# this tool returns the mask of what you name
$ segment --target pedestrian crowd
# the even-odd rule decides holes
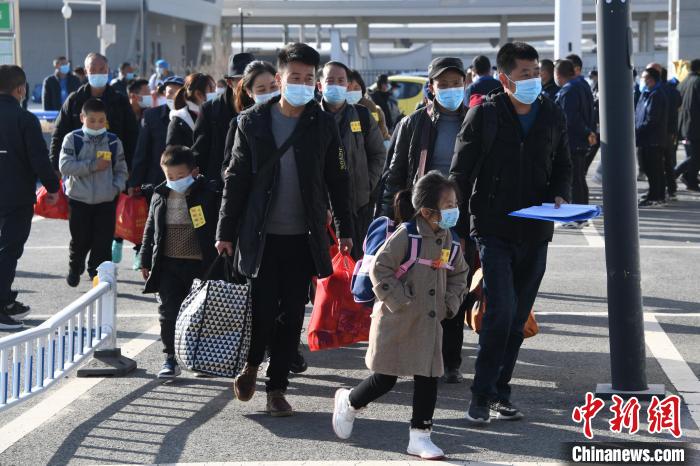
[[[487,56],[478,55],[467,69],[457,57],[438,57],[429,64],[423,102],[410,116],[400,114],[393,79],[381,74],[370,91],[359,72],[336,60],[322,64],[318,51],[299,42],[282,48],[274,65],[244,53],[233,55],[223,77],[197,73],[177,77],[165,60],[158,60],[149,79],[141,78],[129,63],[121,64],[118,76],[110,82],[108,58],[93,52],[86,57],[82,79],[63,56],[53,61],[55,72],[44,81],[43,108],[59,111],[48,150],[37,119],[19,105],[26,97],[26,76],[19,66],[0,65],[0,173],[11,174],[0,187],[0,329],[17,329],[30,310],[12,289],[17,263],[30,232],[37,177],[48,193],[47,202],[56,203],[62,188],[68,198],[70,237],[67,285],[77,287],[85,271],[92,280],[103,261],[121,262],[123,241],[114,231],[118,196],[145,197],[150,205],[142,239],[135,246],[133,269],[142,271],[146,293],[157,293],[164,361],[157,378],[170,380],[182,373],[175,356],[175,322],[194,280],[224,274],[215,266],[222,255],[232,262],[234,279],[248,282],[252,304],[252,335],[246,366],[232,383],[236,398],[245,403],[254,397],[258,378],[266,360],[266,413],[287,417],[295,412],[286,397],[290,375],[307,369],[300,341],[306,306],[314,295],[314,280],[332,275],[329,227],[337,236],[337,248],[357,261],[363,257],[365,236],[376,217],[387,217],[396,228],[371,261],[369,274],[375,295],[366,360],[370,375],[352,388],[340,388],[335,395],[332,426],[339,439],[350,438],[355,418],[394,387],[398,377],[414,377],[414,391],[408,453],[430,460],[445,456],[430,438],[440,379],[445,383],[462,383],[461,354],[470,286],[475,270],[480,267],[489,311],[483,315],[467,420],[474,425],[524,418],[523,412],[512,401],[511,381],[524,334],[545,270],[554,224],[510,216],[511,212],[542,203],[589,203],[586,175],[600,145],[597,71],[584,78],[582,61],[576,54],[554,61],[544,59],[527,43],[513,42],[499,48],[495,69]],[[637,92],[635,124],[640,176],[649,179],[649,191],[639,202],[640,208],[659,207],[676,198],[677,178],[697,192],[700,163],[700,60],[693,60],[688,77],[680,83],[656,62],[644,68],[637,91],[634,83],[619,92]],[[684,143],[688,158],[676,166],[677,144]],[[413,244],[420,244],[413,263],[403,267]],[[581,228],[586,222],[566,224],[567,228]]]

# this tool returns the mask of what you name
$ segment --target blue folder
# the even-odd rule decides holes
[[[601,207],[596,205],[564,204],[557,209],[554,204],[546,203],[539,206],[534,206],[510,213],[509,215],[519,217],[554,222],[560,222],[564,223],[589,220],[597,217],[601,215]]]

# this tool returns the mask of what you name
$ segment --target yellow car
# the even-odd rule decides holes
[[[423,88],[428,79],[427,77],[411,75],[393,75],[388,78],[391,83],[398,83],[397,98],[399,109],[404,115],[409,115],[415,111],[417,106],[423,99]],[[371,91],[376,89],[376,83],[369,87]]]

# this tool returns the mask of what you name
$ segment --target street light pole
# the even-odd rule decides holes
[[[598,384],[596,392],[599,397],[609,398],[614,394],[648,400],[654,395],[664,397],[664,385],[647,385],[645,343],[640,264],[634,121],[633,111],[632,40],[630,1],[626,0],[597,0],[596,9],[600,103],[601,146],[603,169],[603,190],[606,264],[607,274],[609,337],[612,384]]]
[[[243,9],[239,7],[240,21],[240,37],[241,49],[241,53],[245,53],[244,44],[244,16]]]
[[[65,19],[68,20],[72,15],[72,9],[70,8],[70,4],[94,5],[100,7],[100,23],[98,27],[98,36],[100,40],[100,54],[106,57],[106,49],[112,42],[107,38],[106,31],[108,27],[106,20],[106,0],[63,0],[63,7],[61,11]],[[114,28],[112,24],[112,35],[114,32]]]
[[[65,46],[65,55],[69,63],[73,63],[72,62],[70,55],[70,39],[69,24],[69,20],[68,18],[64,18],[64,24]]]

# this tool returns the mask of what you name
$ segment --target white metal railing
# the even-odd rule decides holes
[[[9,408],[44,391],[68,372],[76,367],[86,359],[99,347],[116,348],[116,306],[117,288],[116,265],[110,262],[105,262],[98,267],[99,284],[39,326],[0,339],[0,412]]]

